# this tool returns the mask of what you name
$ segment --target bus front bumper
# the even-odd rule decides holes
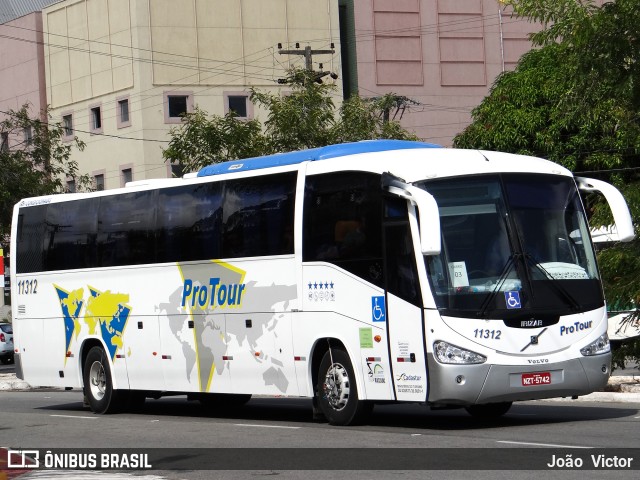
[[[459,406],[561,397],[569,397],[585,395],[603,389],[607,383],[611,370],[611,353],[585,357],[555,363],[528,365],[450,365],[438,363],[430,353],[428,357],[429,371],[429,386],[428,403],[434,406]],[[544,380],[550,379],[550,383],[534,384],[528,383],[531,377]]]

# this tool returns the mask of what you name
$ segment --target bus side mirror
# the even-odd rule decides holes
[[[635,239],[635,234],[632,219],[626,201],[618,189],[606,182],[599,180],[583,177],[575,177],[579,190],[585,192],[600,192],[606,199],[611,209],[614,218],[615,226],[615,232],[611,234],[612,240],[627,242]]]
[[[434,197],[426,191],[414,186],[409,186],[408,190],[411,194],[410,201],[416,205],[418,211],[420,230],[420,241],[421,253],[424,255],[439,255],[441,252],[441,242],[440,219],[438,206]]]
[[[420,239],[420,247],[422,255],[439,255],[441,251],[441,242],[440,219],[438,206],[434,197],[426,191],[412,185],[408,184],[401,179],[389,173],[384,173],[382,177],[382,186],[390,193],[410,201],[417,207],[419,220],[420,229],[419,233]]]

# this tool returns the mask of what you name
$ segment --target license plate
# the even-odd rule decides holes
[[[522,385],[525,386],[546,385],[551,384],[551,376],[550,372],[539,372],[535,373],[522,373]]]

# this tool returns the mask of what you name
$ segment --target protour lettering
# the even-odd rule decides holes
[[[576,322],[572,325],[566,326],[560,326],[560,334],[561,336],[575,333],[579,331],[590,329],[592,326],[593,321],[589,321],[585,322]]]
[[[220,278],[209,278],[209,285],[197,285],[190,279],[185,279],[183,287],[182,304],[183,307],[188,304],[193,308],[197,308],[204,309],[209,308],[239,306],[242,301],[242,297],[246,287],[246,284],[222,284]]]

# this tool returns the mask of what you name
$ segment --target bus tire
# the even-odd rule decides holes
[[[113,389],[113,385],[110,368],[107,356],[103,348],[94,345],[89,352],[86,358],[83,369],[84,393],[91,409],[95,413],[100,414],[115,413],[121,409],[126,400],[126,391],[121,391]]]
[[[340,348],[335,348],[330,351],[327,351],[320,362],[317,385],[317,401],[319,409],[324,415],[329,424],[341,426],[361,423],[372,410],[372,403],[359,400],[355,374],[348,354]]]
[[[497,418],[502,416],[508,412],[512,405],[512,402],[499,402],[501,403],[496,403],[473,405],[465,407],[467,412],[474,417],[479,418]]]

